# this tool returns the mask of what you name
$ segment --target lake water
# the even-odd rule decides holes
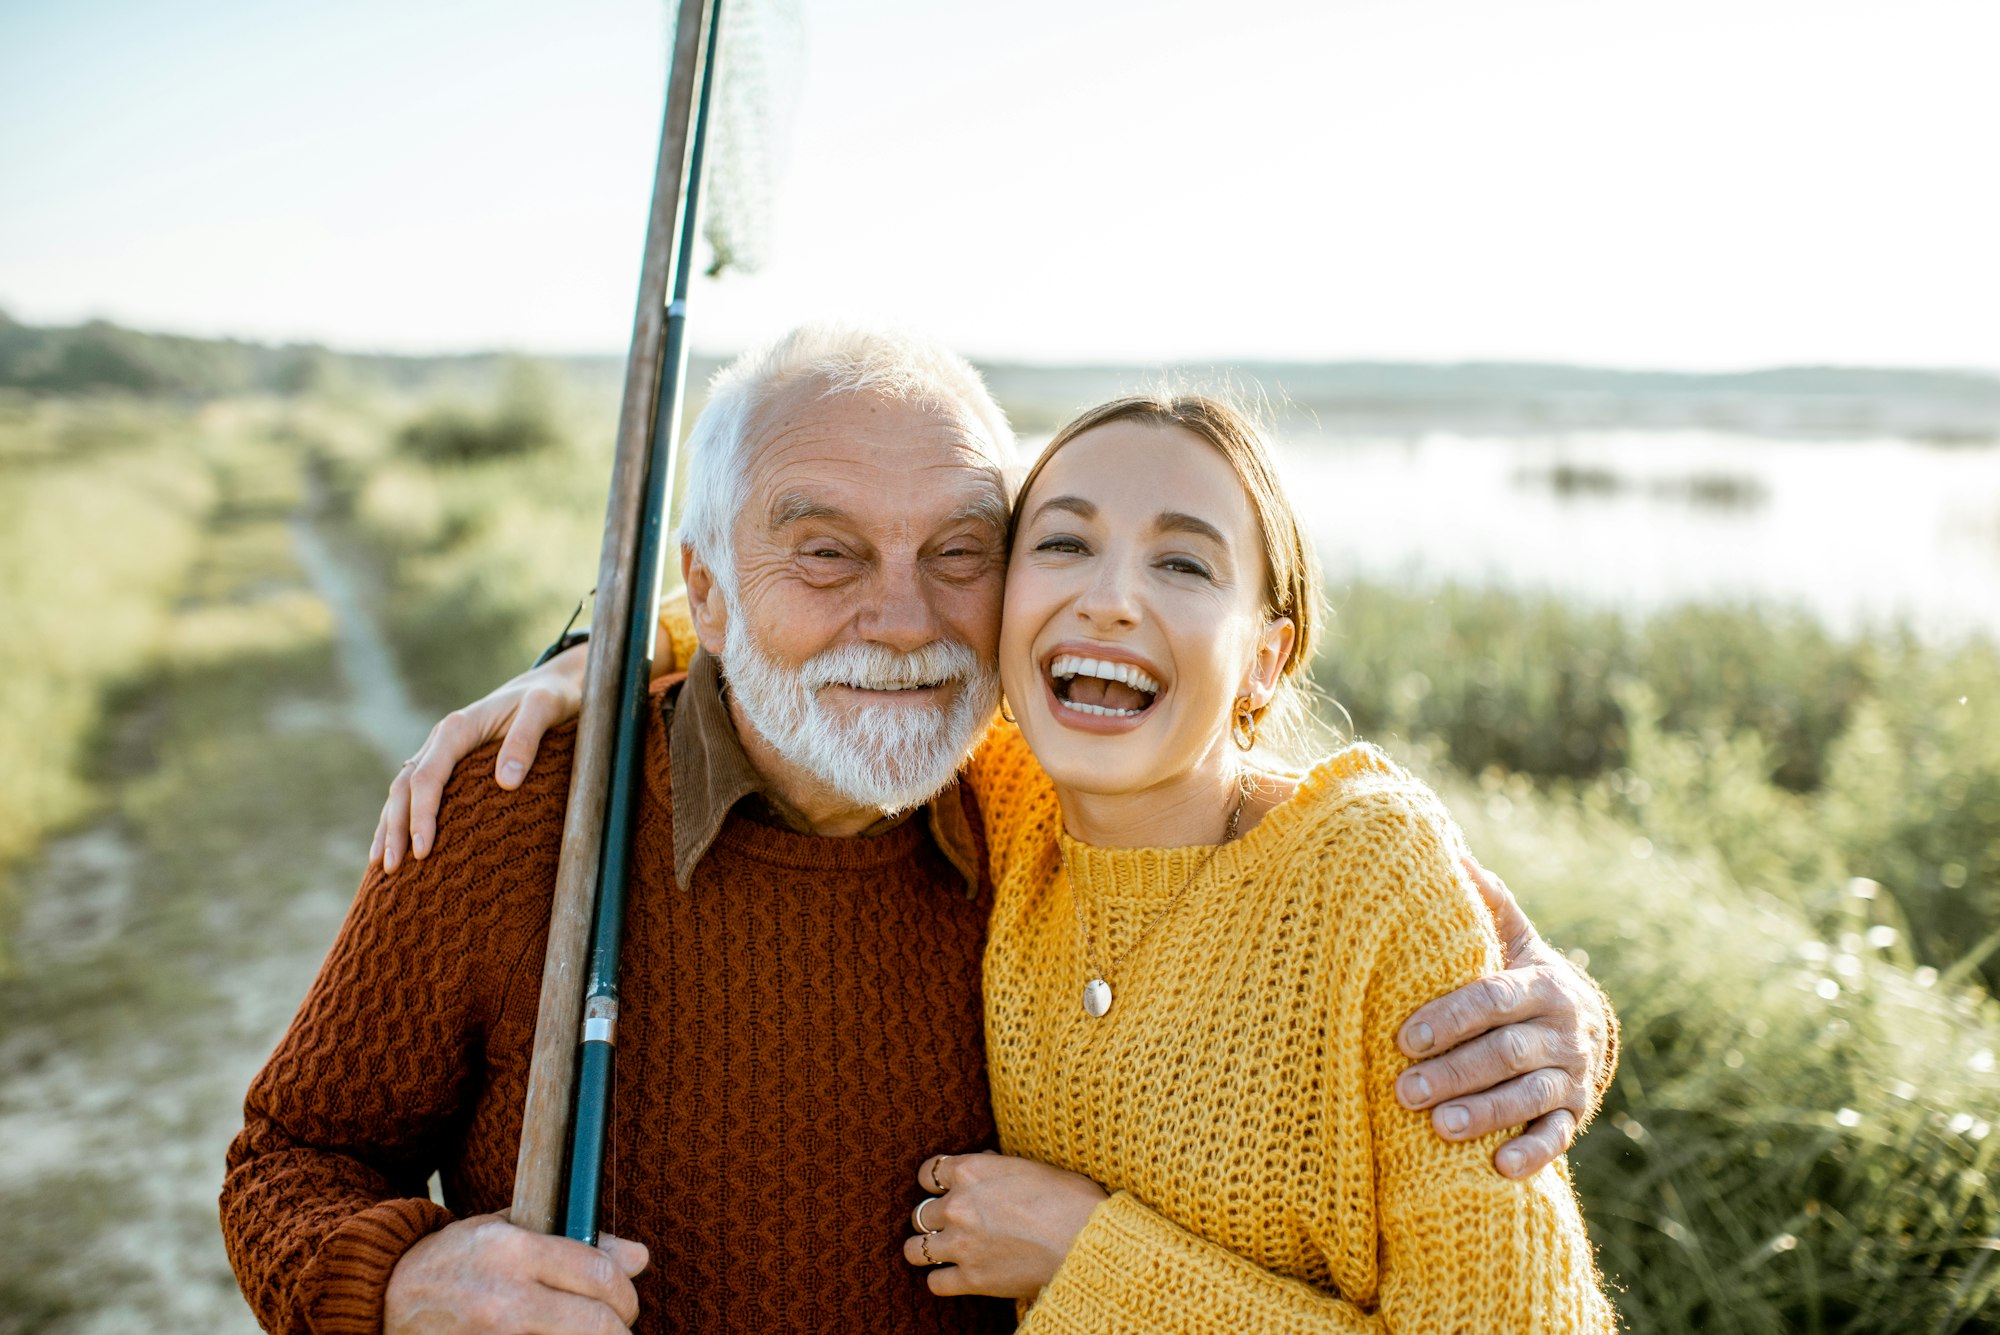
[[[1285,463],[1329,571],[1330,592],[1354,578],[1419,583],[1450,581],[1547,591],[1640,613],[1680,601],[1766,602],[1805,607],[1838,631],[1905,619],[1927,636],[1949,639],[1981,631],[2000,638],[2000,446],[1947,447],[1893,439],[1802,441],[1708,432],[1613,431],[1552,436],[1479,436],[1439,433],[1388,438],[1286,432]]]

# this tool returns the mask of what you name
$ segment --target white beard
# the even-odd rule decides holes
[[[937,640],[907,655],[870,643],[842,645],[814,656],[794,671],[767,654],[757,641],[733,596],[725,596],[729,616],[721,662],[731,693],[749,723],[782,758],[845,799],[893,815],[922,804],[948,784],[983,735],[998,704],[1000,689],[997,667],[981,663],[976,653],[963,643]],[[944,682],[960,683],[954,703],[946,710],[863,705],[842,716],[823,705],[820,690],[834,684],[881,690]]]

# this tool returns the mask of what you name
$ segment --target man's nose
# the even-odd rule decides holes
[[[930,590],[916,561],[885,561],[870,605],[864,609],[860,621],[860,630],[870,640],[902,652],[911,652],[940,638],[942,626],[930,599]]]

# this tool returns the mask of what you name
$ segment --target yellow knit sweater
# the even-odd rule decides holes
[[[1394,1032],[1415,1007],[1502,965],[1490,917],[1457,865],[1463,839],[1433,793],[1370,746],[1354,746],[1324,761],[1246,836],[1223,847],[1186,897],[1135,952],[1133,940],[1197,867],[1207,848],[1106,849],[1064,835],[1055,792],[1015,729],[999,725],[973,760],[970,773],[987,820],[997,890],[984,974],[990,1083],[1004,1150],[1087,1175],[1114,1194],[1095,1213],[1022,1325],[1024,1333],[1382,1331],[1559,1332],[1615,1330],[1564,1164],[1519,1183],[1499,1176],[1489,1160],[1503,1135],[1452,1145],[1394,1099],[1393,1082],[1406,1065]],[[1114,972],[1114,1009],[1093,1020],[1080,1007],[1085,968],[1075,903],[1089,918],[1097,963]]]

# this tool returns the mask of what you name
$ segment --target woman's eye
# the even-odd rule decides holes
[[[1161,563],[1163,567],[1176,573],[1185,573],[1204,579],[1212,579],[1212,572],[1201,562],[1185,557],[1174,557],[1166,559]]]
[[[1080,540],[1069,536],[1052,536],[1037,543],[1035,550],[1039,552],[1080,553],[1086,550]]]

